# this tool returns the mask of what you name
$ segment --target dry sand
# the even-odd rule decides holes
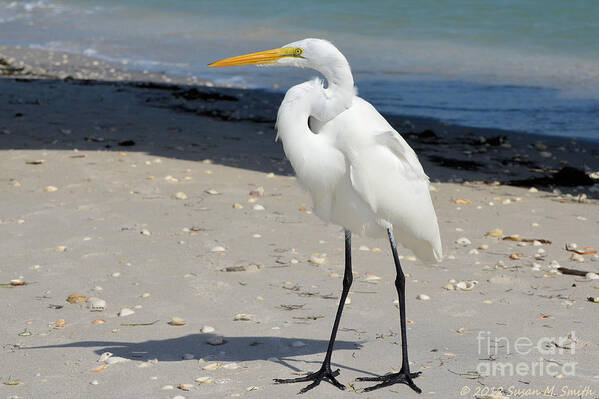
[[[265,398],[294,396],[304,384],[274,385],[272,378],[288,378],[320,367],[341,289],[343,234],[339,227],[327,225],[311,214],[309,198],[298,186],[274,136],[272,119],[281,96],[257,91],[218,88],[156,85],[164,76],[141,76],[100,65],[93,76],[84,59],[55,65],[60,55],[2,48],[4,78],[0,80],[0,284],[22,278],[25,286],[0,286],[0,398],[117,398],[232,397]],[[598,273],[599,257],[590,253],[577,262],[564,246],[569,243],[599,248],[599,208],[596,187],[539,187],[537,191],[504,183],[535,177],[549,177],[567,163],[591,174],[599,170],[598,144],[447,125],[426,119],[393,117],[392,122],[402,131],[420,132],[431,127],[437,134],[408,135],[431,179],[446,257],[440,265],[423,264],[402,249],[404,270],[409,274],[407,288],[411,368],[424,373],[416,382],[424,391],[420,397],[403,384],[366,394],[356,392],[369,384],[353,382],[357,377],[386,373],[401,364],[393,264],[387,242],[354,237],[354,282],[341,324],[333,360],[349,390],[341,392],[326,382],[303,396],[307,398],[486,397],[492,389],[524,390],[510,397],[599,397],[598,330],[599,304],[586,299],[599,296],[599,281],[555,272],[558,266]],[[92,313],[86,303],[70,304],[66,300],[71,293],[106,300],[106,310]],[[444,289],[451,279],[478,282],[471,291]],[[551,244],[522,243],[500,239],[516,233],[525,238],[551,240]],[[104,351],[129,360],[103,367],[98,360]],[[92,77],[103,81],[51,79],[59,74],[49,66],[60,69],[62,76]],[[484,235],[497,227],[504,231],[499,238]],[[185,326],[167,324],[174,317],[184,318]],[[125,307],[136,313],[123,317],[116,315]],[[194,382],[203,375],[211,378],[211,384]],[[248,321],[233,319],[240,313],[252,315]],[[222,335],[222,346],[206,343]],[[37,60],[22,71],[20,61]],[[216,329],[211,333],[201,332],[204,325]],[[504,375],[492,365],[505,365]],[[176,386],[191,383],[187,392]]]

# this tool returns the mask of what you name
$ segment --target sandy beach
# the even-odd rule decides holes
[[[198,79],[132,72],[100,61],[60,53],[0,47],[0,320],[0,397],[13,398],[257,398],[294,397],[304,384],[276,385],[271,379],[292,377],[318,369],[325,351],[340,291],[343,271],[343,233],[340,227],[325,224],[312,214],[309,197],[298,185],[280,144],[274,142],[274,121],[281,94],[216,86]],[[440,265],[423,263],[401,248],[407,279],[409,345],[412,370],[424,373],[415,382],[424,390],[420,397],[403,384],[366,394],[359,391],[370,384],[355,382],[356,377],[387,373],[400,366],[401,354],[393,265],[387,242],[356,237],[353,241],[354,282],[340,327],[332,363],[349,389],[343,392],[324,382],[303,397],[424,398],[578,397],[599,398],[598,341],[599,260],[599,143],[445,124],[434,120],[404,116],[387,116],[416,151],[429,177],[446,256]],[[563,274],[557,268],[577,269],[579,275]],[[92,302],[104,309],[90,311]]]

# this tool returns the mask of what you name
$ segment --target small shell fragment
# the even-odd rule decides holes
[[[585,277],[587,280],[595,280],[599,279],[599,274],[592,272],[590,272],[586,274]]]
[[[204,326],[199,330],[203,333],[211,333],[215,331],[215,328],[211,326],[206,326],[208,325]]]
[[[426,301],[431,299],[430,296],[429,296],[425,294],[420,294],[416,297],[419,301],[420,300]]]
[[[54,324],[54,328],[57,329],[61,329],[65,327],[67,323],[66,322],[64,319],[58,319]]]
[[[327,260],[323,257],[313,256],[312,255],[308,261],[314,264],[321,265],[325,263],[326,261]]]
[[[211,363],[207,365],[202,367],[203,370],[209,370],[207,371],[215,370],[222,367],[222,363],[220,362],[214,362],[216,363]]]
[[[368,274],[365,279],[366,282],[378,282],[382,280],[382,278],[373,274]]]
[[[223,369],[234,370],[239,368],[240,366],[236,363],[230,363],[226,364],[222,367]]]
[[[584,256],[576,253],[573,253],[570,258],[572,261],[579,262],[585,262],[585,260]]]
[[[216,246],[211,249],[211,252],[224,252],[227,250],[224,247],[220,246]]]
[[[21,286],[25,285],[25,281],[22,279],[14,279],[10,281],[10,285],[13,286]]]
[[[179,317],[172,317],[168,324],[172,326],[183,326],[187,324],[185,320]]]
[[[462,246],[466,246],[471,245],[471,241],[467,238],[465,237],[461,237],[455,241],[455,243]]]
[[[485,234],[485,236],[497,238],[502,237],[503,233],[503,230],[498,228],[496,228],[489,231]]]
[[[235,321],[249,321],[253,320],[255,316],[252,314],[247,314],[241,313],[236,315],[235,315],[233,319]]]
[[[46,186],[44,189],[45,192],[54,192],[58,191],[58,188],[54,186]]]
[[[208,384],[212,383],[213,379],[211,377],[207,376],[203,376],[195,379],[194,381],[199,384]]]
[[[178,200],[187,200],[188,198],[188,196],[183,192],[178,192],[174,194],[174,198]]]
[[[478,281],[474,280],[470,281],[461,281],[456,284],[456,287],[461,290],[464,291],[471,291],[478,283]]]
[[[221,193],[213,189],[210,189],[205,191],[207,194],[214,195],[218,195]]]
[[[92,324],[96,325],[100,324],[104,324],[106,321],[102,319],[96,319],[92,321]]]
[[[88,304],[88,308],[92,311],[101,311],[105,310],[106,306],[106,302],[102,299],[95,297],[91,297],[87,299]]]
[[[180,384],[179,383],[178,388],[185,391],[191,391],[194,387],[194,385],[190,384]]]
[[[122,308],[118,314],[119,317],[125,317],[131,315],[135,313],[135,311],[129,308],[125,308],[127,307],[123,308]]]

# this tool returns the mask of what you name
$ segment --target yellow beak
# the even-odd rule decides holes
[[[225,67],[230,66],[253,65],[261,65],[273,63],[284,57],[292,56],[296,55],[294,48],[288,47],[286,48],[281,48],[257,52],[239,56],[228,58],[214,62],[208,65],[210,67]]]

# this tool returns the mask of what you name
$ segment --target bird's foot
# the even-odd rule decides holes
[[[322,380],[326,380],[341,390],[345,390],[345,386],[337,381],[335,377],[339,375],[340,372],[339,369],[333,372],[328,364],[323,364],[320,370],[316,371],[318,372],[311,373],[303,377],[294,378],[290,379],[274,379],[275,383],[282,384],[287,383],[291,383],[312,381],[312,383],[300,390],[299,393],[300,394],[304,393],[310,390],[319,385]]]
[[[399,371],[401,372],[388,374],[382,376],[374,377],[365,377],[357,378],[357,381],[381,381],[381,383],[364,389],[364,392],[367,392],[382,388],[393,385],[398,383],[405,384],[412,388],[415,392],[420,393],[422,392],[420,388],[416,386],[412,379],[418,377],[422,372],[406,373],[403,369]]]

